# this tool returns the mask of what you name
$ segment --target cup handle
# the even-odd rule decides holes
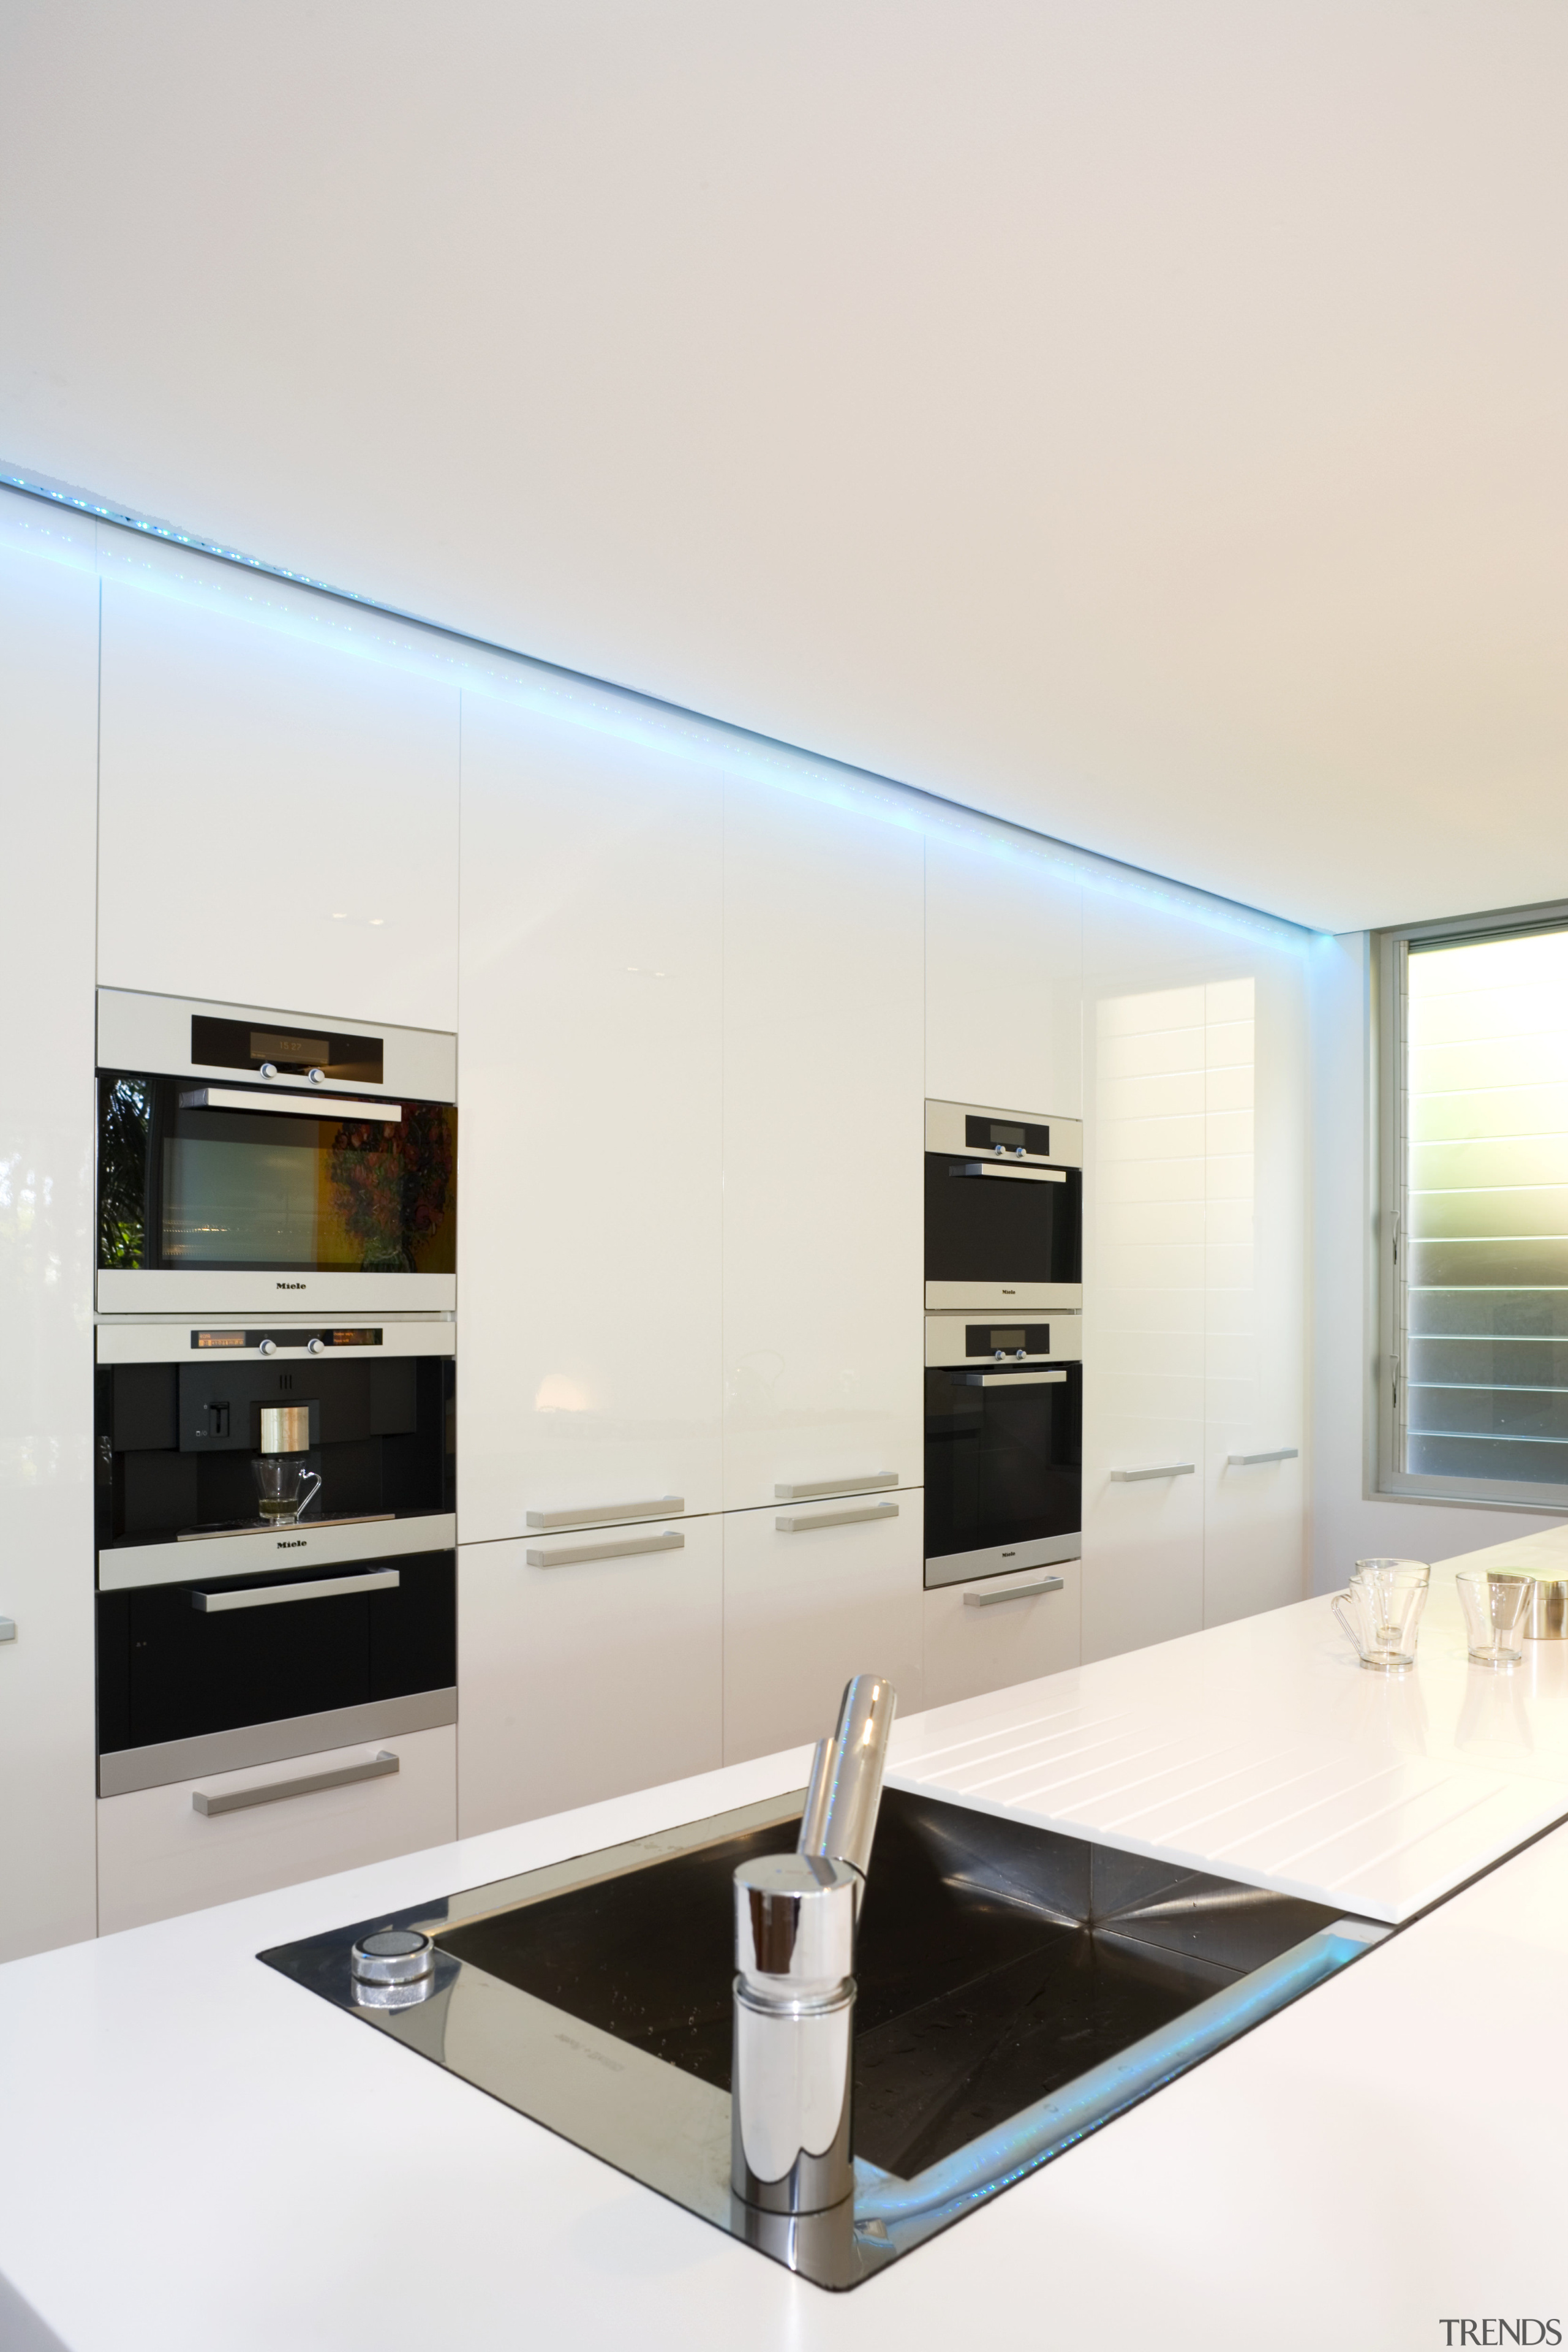
[[[309,1493],[300,1501],[295,1516],[297,1519],[302,1517],[309,1506],[315,1498],[322,1485],[322,1478],[321,1474],[306,1470],[303,1476],[312,1481]]]
[[[1360,1635],[1342,1612],[1341,1604],[1349,1601],[1350,1595],[1348,1590],[1331,1595],[1331,1608],[1341,1628],[1360,1655],[1362,1649]]]

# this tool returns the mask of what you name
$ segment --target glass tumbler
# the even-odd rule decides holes
[[[1457,1572],[1456,1581],[1466,1624],[1468,1658],[1473,1663],[1495,1669],[1508,1669],[1521,1663],[1522,1630],[1533,1596],[1534,1578],[1516,1570],[1471,1569]]]
[[[1336,1620],[1357,1651],[1363,1668],[1387,1673],[1402,1672],[1414,1664],[1419,1624],[1427,1596],[1427,1573],[1420,1563],[1379,1563],[1383,1572],[1373,1578],[1357,1571],[1346,1591],[1333,1597],[1331,1605]]]
[[[266,1524],[288,1524],[298,1520],[320,1490],[322,1481],[320,1474],[309,1468],[300,1454],[263,1454],[253,1459],[253,1471],[258,1493],[259,1516]]]

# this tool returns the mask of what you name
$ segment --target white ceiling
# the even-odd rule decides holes
[[[1430,917],[1568,894],[1568,13],[1557,0],[276,0],[244,9],[201,0],[11,0],[0,79],[0,456],[498,642],[629,683],[1326,929]]]

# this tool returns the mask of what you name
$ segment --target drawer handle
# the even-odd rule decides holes
[[[1065,1383],[1068,1379],[1067,1370],[1058,1370],[986,1372],[963,1371],[952,1374],[952,1384],[983,1388],[999,1388],[1015,1386]]]
[[[1068,1178],[1062,1170],[1025,1166],[1011,1166],[1002,1162],[980,1161],[950,1165],[949,1177],[991,1179],[1016,1181],[1065,1183]]]
[[[400,1570],[384,1570],[376,1571],[275,1586],[216,1592],[193,1589],[190,1596],[193,1609],[209,1613],[318,1600],[356,1593],[395,1589],[400,1585]]]
[[[1063,1578],[1052,1576],[1034,1584],[1017,1586],[1012,1590],[993,1591],[985,1592],[964,1592],[963,1602],[966,1607],[986,1607],[1062,1591],[1065,1585]]]
[[[883,1471],[858,1477],[847,1476],[826,1480],[776,1484],[774,1491],[776,1500],[798,1502],[864,1491],[897,1487],[900,1482],[897,1471]]]
[[[1263,1452],[1231,1454],[1227,1456],[1227,1466],[1243,1466],[1280,1462],[1299,1458],[1299,1448],[1289,1446]]]
[[[526,1527],[542,1531],[598,1525],[616,1521],[659,1518],[684,1513],[684,1497],[667,1495],[647,1500],[550,1511],[529,1511],[526,1515]]]
[[[530,1548],[524,1553],[527,1566],[543,1568],[589,1562],[683,1549],[686,1537],[679,1531],[667,1530],[657,1535],[631,1537],[605,1543],[556,1546],[550,1549]]]
[[[1194,1475],[1195,1465],[1191,1463],[1138,1468],[1111,1469],[1109,1475],[1111,1482],[1131,1483],[1175,1477],[1187,1475]]]
[[[900,1515],[898,1504],[883,1503],[838,1511],[813,1513],[809,1516],[796,1513],[780,1514],[775,1518],[776,1531],[794,1534],[819,1528],[826,1528],[889,1518]]]
[[[279,1781],[212,1794],[200,1790],[193,1791],[192,1807],[200,1815],[210,1817],[400,1772],[400,1758],[389,1751],[383,1751],[372,1759]]]

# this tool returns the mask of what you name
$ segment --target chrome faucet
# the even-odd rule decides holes
[[[731,2188],[744,2205],[772,2215],[812,2215],[839,2206],[853,2195],[852,2088],[855,1937],[881,1795],[888,1739],[896,1709],[896,1691],[883,1677],[858,1675],[845,1689],[835,1736],[818,1744],[795,1853],[741,1864],[735,1872],[736,1966],[732,2084]]]

